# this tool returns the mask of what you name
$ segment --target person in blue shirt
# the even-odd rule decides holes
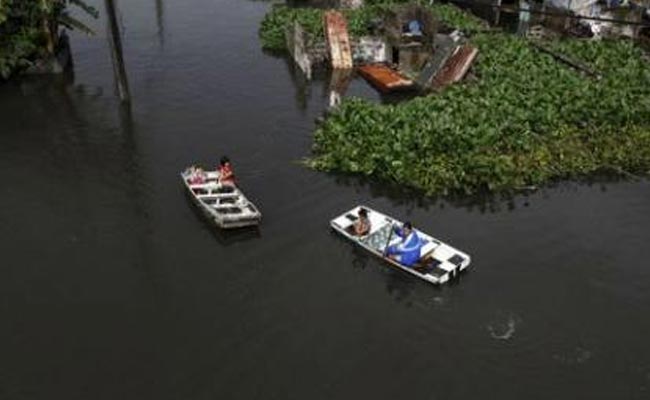
[[[420,258],[420,251],[423,245],[423,243],[413,228],[411,222],[405,222],[401,228],[394,227],[394,230],[397,235],[402,238],[401,242],[395,245],[389,246],[386,250],[386,256],[396,261],[405,266],[413,266]]]

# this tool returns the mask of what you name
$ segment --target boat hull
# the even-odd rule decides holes
[[[415,266],[405,266],[393,259],[384,256],[385,251],[388,246],[399,242],[399,237],[392,234],[392,226],[401,226],[402,222],[365,206],[358,206],[331,220],[330,225],[335,231],[354,243],[387,262],[391,265],[435,285],[447,283],[470,265],[471,261],[470,256],[423,232],[415,229],[420,239],[427,243],[421,249],[420,259]],[[360,208],[366,209],[371,223],[371,230],[367,235],[359,237],[353,234],[351,228],[356,220]]]
[[[257,225],[261,222],[262,216],[257,207],[244,196],[240,189],[234,186],[218,184],[218,172],[214,171],[208,171],[204,182],[197,184],[190,183],[191,172],[187,170],[181,173],[181,177],[187,192],[195,206],[199,209],[206,218],[220,228],[225,229],[231,229]]]

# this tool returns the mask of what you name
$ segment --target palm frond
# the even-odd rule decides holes
[[[57,18],[58,23],[72,30],[78,30],[89,35],[95,35],[95,31],[80,21],[72,17],[67,13],[61,13]]]

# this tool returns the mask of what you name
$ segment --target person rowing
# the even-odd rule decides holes
[[[220,159],[220,163],[217,169],[219,173],[219,180],[218,178],[219,183],[223,185],[236,186],[236,181],[233,169],[230,161],[228,157],[224,156]]]
[[[420,251],[423,245],[422,241],[412,227],[411,223],[406,221],[401,228],[393,227],[394,232],[402,239],[398,244],[389,246],[386,250],[385,255],[405,266],[411,266],[418,262],[420,258]]]

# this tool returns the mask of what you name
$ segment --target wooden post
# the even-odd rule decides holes
[[[500,19],[500,9],[501,11],[502,0],[495,0],[495,18],[494,25],[497,26],[499,25]]]
[[[643,20],[643,9],[637,8],[632,14],[633,18],[632,22],[642,22]],[[639,33],[641,29],[641,26],[637,25],[633,26],[632,27],[632,37],[635,41],[639,39]]]
[[[566,16],[564,23],[564,29],[567,30],[568,30],[571,24],[571,18],[567,17]],[[571,6],[572,0],[569,0],[568,2],[567,11],[568,15],[571,15],[572,11],[571,10]]]
[[[121,39],[115,8],[114,0],[105,0],[105,4],[107,13],[109,30],[108,37],[110,45],[118,94],[122,102],[130,102],[130,96],[126,71],[123,57]]]

